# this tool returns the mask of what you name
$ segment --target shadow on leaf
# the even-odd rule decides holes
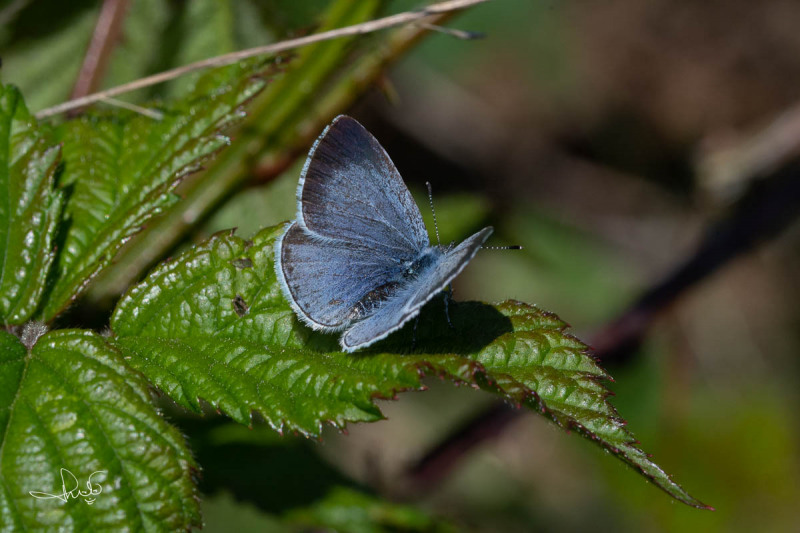
[[[469,355],[478,352],[502,335],[514,331],[510,319],[491,305],[474,301],[449,303],[450,328],[445,310],[444,298],[436,297],[422,309],[415,329],[416,319],[412,319],[399,330],[391,334],[387,338],[356,352],[352,356],[366,356],[382,353],[416,353]],[[309,331],[306,341],[306,347],[319,352],[340,351],[338,340],[341,333],[326,333]]]

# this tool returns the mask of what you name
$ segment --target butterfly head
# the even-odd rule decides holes
[[[421,252],[419,256],[413,260],[405,261],[403,264],[403,268],[402,275],[404,279],[412,279],[417,277],[422,272],[431,266],[435,264],[438,260],[447,251],[438,246],[429,246]]]

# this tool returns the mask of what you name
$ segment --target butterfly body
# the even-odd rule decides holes
[[[324,331],[343,331],[340,342],[344,351],[353,351],[381,340],[418,314],[422,306],[445,287],[464,267],[492,232],[491,228],[485,228],[455,247],[432,246],[418,208],[390,159],[378,142],[354,119],[340,115],[324,131],[310,151],[297,190],[298,218],[289,225],[275,246],[276,270],[283,291],[296,314],[312,328]]]

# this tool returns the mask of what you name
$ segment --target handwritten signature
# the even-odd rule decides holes
[[[92,505],[96,500],[96,496],[102,493],[102,487],[97,483],[92,483],[92,477],[98,474],[104,474],[108,471],[96,471],[91,474],[86,482],[87,490],[80,490],[78,479],[67,469],[61,467],[60,471],[62,483],[62,493],[56,494],[52,494],[36,491],[29,491],[30,495],[38,499],[58,499],[66,503],[70,498],[83,498],[88,505]]]

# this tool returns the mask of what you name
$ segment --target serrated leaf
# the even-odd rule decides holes
[[[192,476],[195,466],[181,435],[161,418],[151,404],[146,381],[125,364],[118,352],[107,344],[103,338],[89,331],[61,330],[44,334],[29,351],[10,334],[0,330],[0,480],[0,526],[9,530],[72,530],[76,531],[129,530],[157,531],[185,529],[201,523]],[[66,499],[46,498],[47,494],[63,495],[62,475],[68,492],[77,486],[86,493],[89,480],[93,490],[101,489],[92,505],[87,504],[88,495],[69,494]]]
[[[223,232],[160,267],[122,298],[112,317],[113,341],[129,358],[130,362],[179,404],[200,412],[202,399],[241,423],[249,424],[256,411],[274,428],[319,436],[323,422],[342,427],[345,423],[373,421],[383,417],[373,400],[393,397],[397,391],[421,388],[421,374],[432,374],[492,391],[511,402],[534,409],[562,426],[588,437],[636,469],[669,494],[687,504],[702,507],[637,447],[624,422],[607,400],[608,392],[599,381],[608,377],[590,356],[586,346],[565,332],[566,324],[551,314],[517,301],[491,306],[474,302],[458,304],[450,309],[455,331],[449,330],[439,309],[436,318],[429,309],[423,314],[417,334],[419,348],[429,353],[399,354],[387,350],[406,351],[412,344],[409,326],[366,353],[346,354],[338,351],[335,336],[314,334],[300,324],[279,290],[274,271],[273,245],[283,226],[265,229],[250,242]]]
[[[185,200],[156,220],[120,254],[119,261],[106,273],[102,274],[91,297],[98,301],[115,298],[167,252],[191,227],[186,219],[204,215],[224,197],[253,176],[253,157],[271,159],[270,167],[278,167],[291,161],[312,142],[308,132],[318,131],[360,91],[364,91],[377,76],[387,58],[383,55],[385,43],[388,55],[398,54],[406,47],[392,42],[391,36],[386,36],[386,42],[376,47],[375,54],[383,59],[372,56],[367,60],[357,60],[363,68],[347,72],[346,88],[334,83],[336,96],[331,103],[328,84],[339,73],[342,66],[351,60],[352,46],[358,37],[346,37],[324,41],[300,48],[293,53],[291,63],[248,107],[248,117],[237,130],[236,138],[231,147],[214,160],[203,173],[182,188]],[[364,22],[374,17],[385,0],[335,0],[328,3],[319,18],[318,33]],[[414,39],[405,39],[409,45]]]
[[[293,510],[285,515],[285,521],[294,526],[298,526],[306,530],[322,530],[345,531],[352,533],[379,533],[387,531],[434,532],[457,531],[454,527],[437,520],[422,511],[411,506],[394,503],[345,487],[336,487],[325,498],[306,508]]]
[[[56,276],[42,317],[49,321],[79,295],[94,276],[111,262],[119,248],[148,221],[175,201],[172,191],[182,178],[200,168],[203,162],[229,142],[221,131],[244,115],[242,105],[263,87],[264,81],[253,76],[253,63],[244,63],[207,74],[216,81],[215,91],[205,84],[185,100],[164,111],[163,121],[129,113],[101,117],[89,116],[63,124],[57,132],[63,142],[64,164],[61,186],[71,190],[65,209],[70,223],[57,263]]]
[[[18,90],[10,86],[0,86],[0,320],[5,324],[21,324],[32,316],[39,305],[46,279],[54,258],[53,243],[62,207],[62,195],[54,190],[54,176],[59,159],[59,148],[49,141],[28,111]]]

